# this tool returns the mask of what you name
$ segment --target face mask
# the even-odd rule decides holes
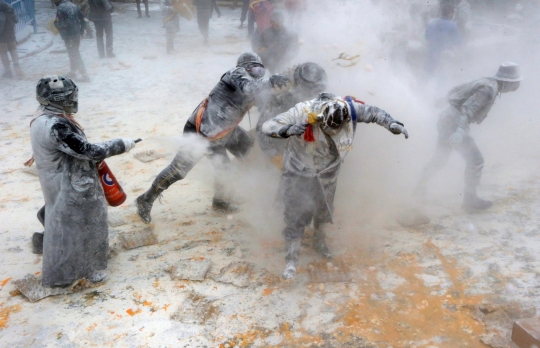
[[[265,69],[264,67],[256,66],[251,66],[246,69],[250,75],[251,76],[256,79],[261,78],[265,75]]]
[[[520,84],[520,82],[518,81],[516,82],[504,81],[501,88],[501,93],[506,93],[515,91],[519,88]]]

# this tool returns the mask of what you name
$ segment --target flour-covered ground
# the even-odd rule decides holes
[[[407,125],[411,138],[396,137],[373,125],[361,125],[353,153],[346,159],[338,190],[336,219],[328,239],[338,258],[330,264],[318,258],[310,247],[309,230],[302,251],[299,273],[295,281],[283,281],[279,276],[285,263],[280,214],[273,210],[279,174],[254,151],[250,160],[237,164],[240,169],[230,181],[242,206],[240,212],[227,217],[211,211],[212,168],[205,159],[184,180],[173,185],[154,206],[151,228],[159,244],[130,250],[120,248],[120,235],[130,235],[146,227],[134,212],[133,200],[148,188],[155,175],[168,164],[182,140],[179,135],[188,116],[223,74],[235,64],[237,56],[250,48],[245,31],[237,29],[239,10],[222,9],[223,17],[211,20],[211,44],[204,47],[195,22],[182,21],[176,45],[177,55],[165,55],[165,37],[158,5],[151,5],[151,19],[136,19],[134,5],[118,4],[114,18],[116,59],[99,59],[94,40],[83,40],[81,49],[92,83],[80,83],[79,120],[91,142],[119,137],[144,138],[132,152],[106,160],[129,196],[124,206],[109,209],[111,252],[107,283],[72,294],[50,297],[33,304],[16,292],[12,281],[41,271],[41,258],[31,253],[30,236],[42,228],[35,216],[43,201],[38,179],[21,165],[31,156],[28,125],[36,108],[35,83],[44,75],[68,72],[67,55],[50,52],[64,49],[58,36],[50,49],[21,61],[27,76],[21,80],[2,80],[0,87],[0,340],[0,347],[479,347],[485,342],[497,347],[508,347],[507,335],[514,319],[535,315],[540,292],[540,202],[537,81],[529,76],[519,91],[498,100],[486,122],[472,131],[487,160],[480,194],[495,201],[493,209],[472,215],[460,210],[463,164],[456,155],[433,183],[426,204],[418,205],[410,195],[420,168],[428,159],[435,141],[434,83],[421,78],[408,80],[405,73],[386,68],[386,57],[368,54],[376,38],[360,33],[315,47],[308,42],[318,40],[305,31],[301,38],[307,42],[299,59],[316,61],[328,70],[332,92],[353,94],[374,105],[381,106]],[[440,98],[451,84],[493,74],[501,60],[521,58],[518,52],[508,57],[500,52],[467,62],[450,80],[442,82]],[[204,281],[172,280],[171,266],[188,258],[193,262],[210,261],[211,266]],[[312,280],[310,272],[321,274],[343,273],[351,281],[340,283]],[[332,60],[342,53],[362,55],[357,65],[345,69]],[[48,1],[37,1],[38,19],[41,26],[54,16]],[[145,164],[134,157],[135,153],[152,150],[164,157]],[[397,221],[408,223],[424,214],[431,220],[428,224],[405,227]],[[523,73],[531,76],[531,65],[523,64]],[[251,113],[252,126],[256,121],[256,111]],[[247,117],[241,125],[251,128]],[[345,26],[336,21],[334,30]]]

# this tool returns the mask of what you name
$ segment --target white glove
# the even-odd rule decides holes
[[[403,124],[396,122],[395,122],[390,125],[389,130],[394,134],[403,134],[407,140],[408,138],[408,133]]]
[[[288,136],[302,135],[306,130],[307,126],[307,124],[295,124],[293,125],[287,129],[286,134]]]
[[[126,153],[128,152],[135,147],[136,143],[131,139],[129,138],[121,138],[121,139],[123,142],[125,147],[125,151]]]

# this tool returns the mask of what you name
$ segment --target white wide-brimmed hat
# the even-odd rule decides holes
[[[497,80],[502,81],[515,82],[523,80],[523,79],[520,75],[519,69],[519,65],[515,63],[511,62],[506,62],[501,64],[495,76],[493,77]]]

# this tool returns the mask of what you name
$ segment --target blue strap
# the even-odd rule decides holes
[[[353,122],[353,131],[357,130],[356,129],[357,121],[357,116],[355,108],[353,102],[353,98],[349,96],[347,96],[346,95],[345,100],[349,105],[351,111],[351,115]]]

